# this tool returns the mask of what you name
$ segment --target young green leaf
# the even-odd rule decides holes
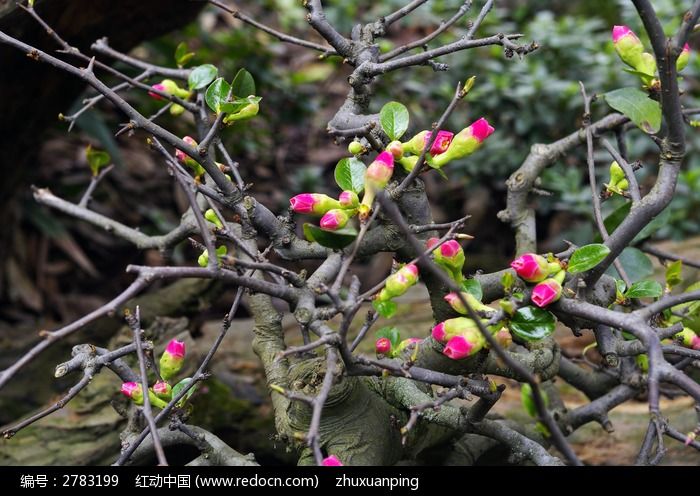
[[[256,94],[256,88],[253,76],[245,69],[241,68],[237,73],[232,83],[233,95],[240,98],[245,98]]]
[[[680,259],[669,264],[666,269],[665,278],[667,287],[670,289],[676,286],[682,282],[682,262]]]
[[[180,391],[182,391],[192,380],[192,378],[187,378],[183,379],[175,385],[172,389],[172,397],[174,398],[179,395]],[[197,388],[197,385],[196,385],[189,389],[183,398],[178,402],[178,406],[182,405],[193,395]]]
[[[537,418],[538,414],[536,403],[534,397],[534,393],[530,384],[524,383],[521,387],[521,402],[525,411],[533,418]],[[540,388],[541,397],[546,409],[549,405],[549,401],[548,396],[545,391]]]
[[[501,283],[503,287],[505,293],[510,293],[515,281],[514,275],[510,272],[505,272],[501,278]]]
[[[661,123],[661,108],[658,102],[652,99],[644,92],[636,88],[623,88],[609,92],[604,95],[607,102],[612,108],[622,113],[635,123],[640,129],[649,134],[653,134],[659,131]]]
[[[645,281],[634,282],[624,295],[627,298],[653,298],[661,296],[663,292],[662,285],[656,281],[650,280],[643,280]]]
[[[392,301],[379,301],[375,300],[373,303],[373,306],[378,313],[383,317],[388,319],[392,317],[396,314],[397,308],[397,304]],[[392,347],[394,345],[392,341]]]
[[[218,114],[222,111],[222,107],[226,102],[231,86],[221,77],[219,77],[208,86],[205,95],[205,100],[210,109]]]
[[[393,349],[398,346],[401,341],[401,337],[400,332],[396,327],[389,326],[385,326],[376,332],[376,339],[387,338],[391,343]]]
[[[188,86],[191,91],[199,90],[207,86],[215,79],[218,74],[218,70],[214,65],[208,64],[204,64],[193,69],[188,78]]]
[[[626,285],[624,281],[620,279],[616,279],[615,281],[616,285],[616,292],[623,295],[626,289]]]
[[[255,103],[259,103],[262,99],[262,97],[254,96],[243,98],[237,98],[230,102],[222,103],[220,107],[220,111],[229,114],[234,114],[240,111],[244,108],[250,104]]]
[[[354,157],[341,159],[337,164],[334,173],[335,181],[342,190],[349,190],[359,194],[363,191],[365,174],[367,168],[363,162]]]
[[[180,67],[184,66],[194,57],[195,53],[188,51],[188,45],[184,42],[182,42],[177,45],[175,52],[174,57],[176,64]]]
[[[462,287],[464,291],[471,294],[479,301],[481,301],[483,297],[483,291],[481,285],[479,281],[475,279],[465,279],[462,283]]]
[[[546,310],[531,306],[527,306],[518,309],[511,318],[509,327],[513,335],[525,341],[533,341],[540,340],[548,336],[554,332],[556,320],[553,314]]]
[[[399,140],[408,128],[409,122],[409,113],[406,107],[402,104],[398,102],[389,102],[383,106],[380,112],[380,123],[384,131],[391,140]]]
[[[571,256],[568,263],[568,272],[573,274],[586,271],[596,266],[610,253],[610,249],[606,246],[602,244],[591,244],[578,248]]]
[[[357,232],[354,228],[348,227],[335,231],[326,231],[313,224],[305,223],[303,229],[306,239],[312,242],[316,242],[322,246],[334,249],[341,249],[353,242],[357,236]]]
[[[89,166],[92,172],[93,176],[97,176],[101,168],[109,164],[111,160],[110,156],[107,152],[98,150],[93,150],[90,144],[86,149],[86,158]]]

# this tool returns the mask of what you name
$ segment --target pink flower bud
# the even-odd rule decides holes
[[[426,243],[426,247],[427,249],[431,249],[438,245],[439,241],[440,241],[439,238],[433,237],[431,238],[429,238]]]
[[[470,319],[465,317],[459,317],[457,318],[449,319],[437,324],[432,330],[431,334],[434,339],[439,342],[444,343],[456,335],[460,335],[472,334],[476,336],[481,336],[477,323]]]
[[[471,355],[474,348],[474,345],[469,341],[467,337],[459,335],[450,339],[445,346],[442,353],[453,360],[457,360],[465,358]]]
[[[179,97],[184,98],[188,97],[188,91],[179,87],[175,81],[169,79],[165,79],[158,83],[153,85],[150,87],[154,90],[171,95],[175,95]],[[157,100],[161,100],[164,98],[162,96],[152,91],[149,91],[148,95]]]
[[[170,399],[172,391],[172,388],[170,384],[164,381],[158,381],[151,388],[153,392],[158,398],[165,399]]]
[[[391,341],[387,338],[381,338],[376,341],[375,346],[375,350],[378,355],[388,355],[391,350]]]
[[[691,432],[687,434],[684,444],[686,446],[688,446],[696,440],[697,435],[695,432]]]
[[[121,389],[122,394],[123,394],[131,399],[138,405],[143,405],[143,392],[141,384],[134,382],[127,382],[122,384]]]
[[[163,93],[167,93],[166,89],[164,85],[160,83],[159,83],[151,85],[152,89]],[[157,100],[163,100],[164,98],[160,95],[159,94],[149,90],[148,95],[151,97]]]
[[[543,308],[556,301],[561,297],[562,289],[561,284],[555,279],[550,278],[537,284],[532,290],[531,299],[534,304],[541,308]]]
[[[471,125],[464,129],[454,136],[449,146],[445,152],[433,157],[432,165],[437,168],[440,168],[452,160],[463,158],[475,152],[481,145],[495,130],[488,122],[485,118],[480,118]]]
[[[388,277],[385,285],[386,293],[392,297],[399,296],[405,293],[409,288],[417,283],[418,277],[418,267],[414,264],[407,264],[389,277]]]
[[[440,247],[440,253],[443,257],[448,258],[452,258],[462,251],[462,248],[456,240],[450,240],[443,243]]]
[[[434,326],[431,332],[431,336],[437,341],[443,343],[446,341],[446,337],[445,322],[441,322]]]
[[[463,278],[462,270],[465,262],[465,254],[460,244],[455,240],[451,240],[442,244],[440,247],[433,251],[434,259],[436,263],[446,270],[452,279],[461,284]]]
[[[359,203],[359,199],[357,194],[353,191],[343,191],[339,196],[340,207],[346,209],[353,209],[358,207]]]
[[[172,339],[168,344],[159,361],[161,377],[166,381],[167,381],[177,374],[180,370],[184,362],[185,352],[185,342]]]
[[[182,151],[176,148],[175,152],[175,156],[177,160],[189,166],[190,162],[197,163],[191,157]],[[186,136],[182,138],[184,143],[192,147],[197,148],[198,144],[191,136]]]
[[[463,304],[457,293],[453,292],[448,294],[444,297],[445,301],[450,305],[453,310],[463,315],[467,315],[468,313],[466,308]],[[472,309],[477,312],[492,312],[495,310],[480,302],[470,293],[466,292],[462,292],[461,295],[467,302]]]
[[[334,455],[331,455],[322,460],[321,466],[344,466],[342,462]]]
[[[688,43],[686,43],[683,48],[677,59],[676,64],[677,72],[681,71],[688,65],[690,54],[690,47]]]
[[[437,132],[437,136],[430,150],[430,154],[434,157],[443,153],[447,150],[453,138],[454,133],[447,131],[441,130]],[[425,136],[424,141],[426,147],[432,136],[432,132],[428,132]]]
[[[341,209],[333,209],[324,214],[320,221],[320,227],[325,230],[332,231],[336,230],[341,229],[346,225],[350,218],[347,210]]]
[[[172,339],[166,347],[165,352],[177,358],[184,358],[186,351],[186,347],[184,342],[176,339]]]
[[[360,219],[364,221],[368,217],[377,192],[385,188],[392,176],[394,165],[394,158],[392,154],[386,151],[380,153],[367,169],[365,176],[365,192],[359,209],[360,215]]]
[[[494,337],[497,343],[501,345],[503,348],[508,349],[512,344],[512,336],[510,332],[507,328],[504,327],[494,334]]]
[[[398,160],[402,158],[404,152],[402,143],[398,141],[392,141],[387,145],[386,150],[388,152],[393,156],[394,160]]]
[[[700,337],[691,329],[687,327],[684,327],[683,330],[678,333],[674,336],[676,340],[680,342],[684,347],[690,348],[696,350],[700,350]]]
[[[366,181],[371,182],[374,187],[378,189],[384,189],[392,177],[394,164],[394,156],[386,150],[377,156],[375,160],[371,163],[366,172]]]
[[[323,215],[333,209],[341,208],[340,202],[324,194],[313,193],[311,194],[305,193],[294,196],[290,200],[290,208],[297,213],[317,215]]]
[[[510,263],[511,267],[515,270],[519,277],[528,282],[539,282],[545,279],[549,274],[549,264],[545,258],[539,255],[531,253],[525,253]]]
[[[612,38],[615,49],[622,61],[637,70],[642,62],[643,46],[640,40],[630,28],[626,26],[619,26],[615,25],[612,31]]]
[[[482,117],[476,121],[471,125],[471,133],[474,138],[480,143],[487,139],[495,130],[488,122],[485,118]]]
[[[613,43],[617,43],[622,37],[630,35],[636,37],[629,27],[622,25],[615,25],[612,31],[612,35]]]

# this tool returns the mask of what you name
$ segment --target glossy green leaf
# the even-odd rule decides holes
[[[636,88],[623,88],[609,92],[604,95],[607,102],[612,108],[624,114],[641,129],[648,134],[653,134],[659,131],[661,123],[661,109],[659,103],[651,98],[644,92]]]
[[[247,70],[242,68],[237,73],[232,83],[233,95],[240,98],[245,98],[249,96],[254,96],[256,93],[256,88],[254,78]]]
[[[483,291],[481,285],[479,281],[475,279],[465,279],[462,283],[462,287],[464,291],[473,295],[478,301],[482,301],[483,295]]]
[[[188,86],[191,91],[199,90],[207,86],[215,79],[218,74],[218,70],[214,65],[208,64],[204,64],[193,69],[188,78]]]
[[[89,166],[92,172],[93,176],[97,176],[101,168],[109,164],[111,160],[110,156],[107,152],[99,150],[94,150],[90,144],[86,149],[86,158]]]
[[[636,282],[646,278],[653,274],[653,268],[650,258],[636,248],[625,248],[618,258],[629,278],[631,282]],[[616,278],[620,277],[613,265],[605,272]]]
[[[568,263],[568,272],[573,274],[586,271],[596,266],[610,253],[610,249],[606,246],[602,244],[591,244],[578,248],[571,256]]]
[[[334,175],[336,182],[341,190],[349,190],[359,194],[363,191],[364,187],[365,173],[367,168],[362,161],[354,157],[340,159],[335,168]]]
[[[409,122],[409,113],[406,107],[402,104],[398,102],[389,102],[383,106],[380,112],[380,125],[391,141],[400,139],[408,128]]]
[[[510,322],[510,329],[513,335],[525,341],[534,341],[542,339],[548,336],[554,332],[556,320],[553,314],[546,310],[531,306],[527,306],[519,309],[512,315]]]
[[[387,338],[391,343],[393,349],[398,346],[401,341],[401,337],[400,332],[396,327],[389,326],[385,326],[376,332],[376,339]]]
[[[357,232],[353,227],[348,227],[335,231],[326,231],[313,224],[305,223],[303,229],[305,236],[308,241],[315,242],[325,247],[336,249],[341,249],[353,242],[357,236]]]
[[[628,68],[623,68],[624,71],[639,77],[643,79],[652,79],[656,76],[655,75],[644,73],[646,72],[638,71]]]
[[[629,289],[625,292],[625,297],[630,298],[653,298],[661,296],[663,292],[662,285],[656,281],[650,280],[644,280],[633,283]]]
[[[672,288],[676,286],[682,282],[682,262],[680,259],[669,264],[666,268],[665,276],[666,284],[668,288]]]
[[[222,111],[222,107],[226,102],[231,86],[221,77],[219,77],[208,86],[205,95],[205,100],[210,109],[218,114]]]

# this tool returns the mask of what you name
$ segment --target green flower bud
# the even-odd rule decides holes
[[[431,132],[424,130],[412,137],[409,141],[402,144],[402,148],[404,153],[417,156],[421,154],[422,151],[425,146],[425,137]]]
[[[353,155],[360,155],[364,153],[366,151],[364,146],[358,141],[353,141],[349,143],[348,148],[348,152],[352,154]]]
[[[224,228],[223,224],[219,218],[216,214],[213,209],[208,209],[205,213],[204,215],[205,219],[212,223],[216,225],[217,228],[222,229]]]

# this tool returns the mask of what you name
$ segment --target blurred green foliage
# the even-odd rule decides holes
[[[465,184],[466,189],[485,184],[502,197],[504,180],[522,163],[533,143],[548,143],[575,131],[581,124],[582,104],[578,82],[583,81],[589,93],[601,94],[617,88],[639,85],[637,77],[624,72],[609,39],[613,24],[628,24],[649,46],[636,13],[629,1],[508,0],[499,2],[476,35],[522,32],[524,42],[535,41],[542,47],[528,57],[507,59],[500,47],[488,47],[456,53],[439,60],[451,66],[448,72],[435,72],[427,66],[398,71],[384,76],[377,85],[372,112],[391,100],[403,102],[412,114],[408,137],[436,121],[460,80],[476,74],[478,80],[467,101],[450,119],[448,127],[455,132],[483,115],[496,127],[496,132],[479,152],[449,167],[448,176]],[[329,152],[328,163],[321,163],[312,150],[331,146],[324,127],[342,101],[348,69],[337,59],[319,60],[317,54],[286,45],[247,26],[243,26],[211,8],[182,32],[148,44],[156,62],[171,63],[177,44],[186,39],[196,54],[192,64],[213,63],[229,78],[243,65],[254,75],[262,98],[260,117],[248,125],[237,125],[228,144],[243,161],[278,168],[281,160],[286,174],[275,176],[279,188],[294,191],[318,189],[333,183],[322,178],[338,157]],[[558,211],[573,216],[569,230],[559,234],[575,242],[586,243],[592,236],[589,188],[581,149],[546,170],[540,186],[554,194],[538,199],[538,214],[544,222]],[[659,230],[656,236],[677,238],[700,231],[700,136],[695,129],[689,129],[687,165],[671,208],[670,221]],[[392,26],[386,39],[379,44],[383,52],[429,33],[464,2],[460,0],[433,0]],[[301,37],[311,37],[300,2],[293,0],[266,0],[258,2],[239,2],[235,5],[259,20]],[[346,35],[356,23],[373,20],[406,4],[405,0],[359,1],[325,0],[327,17]],[[626,135],[631,157],[643,159],[645,166],[640,172],[640,183],[649,187],[656,169],[655,145],[641,133],[633,130]],[[668,33],[676,29],[688,4],[680,0],[656,0],[654,5]],[[684,72],[685,104],[689,107],[697,104],[700,57],[692,56],[690,65]],[[467,19],[474,17],[484,2],[475,0],[471,13],[430,46],[458,39],[467,32]],[[605,179],[611,158],[599,151],[596,156],[601,184]],[[601,97],[593,106],[594,119],[612,111]],[[605,203],[605,213],[612,211],[614,201]]]

